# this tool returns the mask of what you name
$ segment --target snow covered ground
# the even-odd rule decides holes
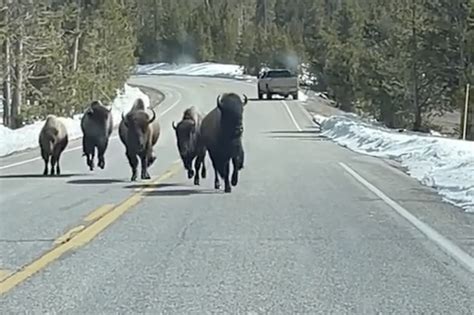
[[[425,185],[435,188],[446,201],[463,208],[466,212],[474,212],[474,146],[472,142],[412,133],[402,133],[382,127],[375,126],[349,115],[345,116],[336,116],[326,117],[315,114],[314,121],[320,125],[322,134],[339,144],[356,152],[373,156],[395,160],[408,170],[408,174],[418,180]]]
[[[135,74],[154,75],[175,75],[198,76],[207,76],[227,78],[252,81],[253,77],[248,75],[244,75],[244,70],[242,66],[230,64],[223,64],[207,62],[202,63],[188,64],[180,64],[180,65],[165,63],[148,64],[142,65],[137,65],[135,69]]]
[[[39,133],[45,121],[39,121],[15,130],[12,130],[2,125],[0,127],[0,156],[4,156],[16,152],[31,148],[38,147],[38,139]],[[139,89],[125,84],[123,93],[118,93],[112,104],[112,112],[114,125],[116,126],[120,123],[122,111],[126,112],[130,109],[134,102],[139,97],[143,99],[146,106],[148,107],[150,103],[149,97]],[[70,140],[77,139],[82,137],[82,132],[80,126],[80,121],[82,113],[71,118],[60,117],[66,126]]]
[[[150,75],[175,75],[198,76],[205,76],[229,78],[251,82],[255,81],[257,77],[244,74],[244,69],[242,66],[231,64],[224,64],[208,62],[202,63],[178,64],[161,63],[137,65],[135,69],[135,74]],[[310,85],[314,84],[316,82],[316,78],[310,75],[307,64],[302,64],[300,67],[301,74],[299,77],[301,84]],[[269,69],[265,67],[260,70]]]
[[[203,63],[189,64],[180,64],[180,65],[165,63],[148,64],[142,65],[137,65],[135,69],[135,74],[148,75],[176,75],[199,76],[215,77],[228,78],[253,82],[256,78],[252,76],[244,74],[244,70],[242,66],[231,64],[224,64],[208,62]],[[308,98],[304,92],[300,90],[298,98],[302,101],[306,101]],[[311,78],[306,70],[307,65],[304,66],[305,71],[303,76],[307,82]],[[278,96],[274,96],[275,100],[279,98]]]

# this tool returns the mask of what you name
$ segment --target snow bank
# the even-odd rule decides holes
[[[303,91],[299,90],[298,93],[298,99],[303,102],[307,101],[308,99],[308,97]]]
[[[135,74],[154,75],[175,75],[198,76],[207,76],[229,78],[244,80],[248,80],[253,78],[252,76],[244,75],[244,69],[242,66],[230,64],[222,64],[218,63],[204,62],[205,63],[187,64],[179,64],[159,63],[153,64],[137,65],[135,69]]]
[[[304,63],[300,65],[300,73],[301,73],[299,77],[300,83],[302,85],[311,86],[316,84],[317,82],[317,77],[312,74],[311,73],[309,69],[311,69],[310,68],[309,64]]]
[[[308,96],[303,91],[299,90],[298,93],[298,101],[300,101],[304,102],[308,100]],[[284,96],[279,95],[274,95],[273,94],[272,99],[275,99],[288,100],[283,97]],[[290,98],[288,99],[291,99],[291,95]]]
[[[241,66],[232,64],[224,64],[208,62],[201,63],[179,64],[159,63],[151,64],[137,65],[135,69],[135,74],[144,75],[174,75],[197,76],[217,77],[244,80],[252,82],[256,77],[243,74],[245,69]],[[299,90],[299,100],[306,101],[309,97],[303,92]],[[306,69],[303,75],[308,81],[310,77]],[[266,68],[262,68],[261,70],[268,69]]]
[[[4,156],[15,152],[37,147],[39,133],[45,121],[39,121],[15,130],[12,130],[3,126],[0,126],[0,156]],[[112,111],[114,126],[118,125],[121,119],[122,111],[126,112],[129,111],[135,100],[139,97],[143,99],[146,107],[148,107],[150,103],[149,97],[139,89],[125,84],[123,94],[119,90],[117,95],[112,104]],[[73,118],[60,117],[66,126],[70,140],[77,139],[82,137],[82,132],[80,126],[80,121],[82,114],[73,116],[75,117]]]
[[[417,179],[423,184],[436,189],[443,199],[470,212],[474,212],[474,142],[415,134],[407,134],[381,127],[374,126],[349,116],[332,116],[328,118],[317,114],[313,120],[320,126],[322,135],[327,136],[340,145],[344,146],[356,152],[378,157],[394,159],[400,162],[402,166],[406,167],[409,175]]]

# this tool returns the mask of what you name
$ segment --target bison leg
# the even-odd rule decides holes
[[[56,163],[56,175],[60,175],[61,174],[60,165],[60,156],[58,156]]]
[[[238,147],[232,156],[233,156],[232,160],[235,167],[236,169],[240,171],[241,170],[244,168],[244,153],[243,149],[241,145],[238,146]]]
[[[201,176],[202,178],[206,178],[207,174],[206,166],[204,157],[202,160],[202,165]]]
[[[131,181],[136,181],[137,177],[137,172],[138,160],[136,154],[132,153],[127,150],[126,154],[132,171]]]
[[[220,189],[219,175],[218,173],[217,164],[214,159],[213,160],[211,156],[212,164],[214,169],[215,177],[214,184],[214,188],[218,190]]]
[[[47,153],[42,150],[42,155],[44,162],[44,169],[43,174],[44,176],[48,175],[48,171],[49,157]]]
[[[156,158],[156,157],[153,152],[152,152],[150,156],[148,158],[148,162],[147,167],[149,167],[155,162]]]
[[[188,179],[190,179],[194,177],[195,175],[192,164],[192,160],[191,158],[187,158],[186,161],[185,166],[187,170]],[[196,165],[197,160],[196,158],[195,163]]]
[[[105,160],[104,156],[108,143],[108,141],[105,141],[105,143],[99,146],[98,149],[98,164],[99,168],[104,169],[105,167]]]
[[[51,157],[51,162],[50,175],[55,175],[55,168],[57,161],[57,157],[54,153]]]
[[[55,149],[54,154],[55,157],[56,155],[56,174],[59,175],[61,174],[60,163],[61,156],[63,151],[66,147],[68,143],[68,139],[66,138],[60,141]]]
[[[224,181],[225,189],[223,190],[227,193],[230,193],[231,191],[231,186],[229,180],[230,165],[229,161],[226,161],[223,166],[223,171],[222,173]]]
[[[199,175],[200,169],[202,162],[203,162],[201,157],[199,156],[197,156],[195,160],[194,167],[195,167],[194,182],[195,185],[200,185],[200,177]]]
[[[90,171],[93,171],[95,166],[94,163],[95,153],[95,149],[94,147],[88,156],[88,165],[90,169]]]
[[[148,157],[146,154],[141,157],[141,168],[142,166],[141,175],[141,179],[151,179],[151,177],[147,169],[148,167]]]
[[[238,183],[238,178],[239,166],[239,162],[237,158],[232,158],[233,170],[232,176],[231,178],[231,182],[232,186],[236,186]]]
[[[86,157],[86,162],[89,167],[90,171],[93,171],[94,167],[94,160],[93,162],[94,156],[94,152],[95,148],[92,142],[92,140],[85,136],[83,138],[83,150],[84,154]]]

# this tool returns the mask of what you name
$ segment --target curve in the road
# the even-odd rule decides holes
[[[151,173],[170,177],[161,184],[145,183],[132,184],[128,181],[129,169],[120,144],[116,140],[109,150],[107,170],[86,176],[52,180],[15,178],[0,178],[1,183],[9,181],[5,191],[5,200],[15,211],[0,210],[5,227],[0,232],[0,239],[7,239],[9,248],[0,252],[1,270],[13,270],[7,295],[0,302],[2,313],[37,311],[72,311],[79,309],[85,313],[171,311],[177,313],[189,313],[191,308],[195,310],[243,312],[256,309],[266,313],[325,313],[410,312],[447,312],[457,309],[461,313],[472,308],[472,276],[404,218],[386,201],[390,199],[445,237],[471,258],[473,248],[465,239],[474,234],[465,217],[456,217],[452,208],[434,197],[414,180],[393,171],[378,159],[357,154],[320,138],[299,102],[273,101],[251,102],[246,111],[246,135],[244,140],[248,165],[234,194],[223,195],[212,190],[212,178],[205,181],[202,188],[192,187],[180,166],[171,121],[179,118],[186,107],[192,104],[204,112],[214,107],[217,94],[231,90],[256,95],[255,86],[226,80],[187,78],[161,78],[150,76],[132,79],[137,83],[180,93],[183,99],[162,119],[163,135],[157,148],[158,160]],[[68,174],[82,174],[85,167],[82,158],[71,154],[65,162]],[[20,274],[31,261],[43,271],[30,278]],[[340,165],[349,166],[377,191],[371,191]],[[53,252],[49,266],[39,263],[36,257]],[[37,167],[31,162],[14,169],[27,174]],[[63,260],[49,247],[58,238],[59,247]],[[85,190],[85,197],[78,193],[78,186]],[[75,251],[73,255],[64,255],[63,250]],[[45,198],[53,198],[53,206]]]

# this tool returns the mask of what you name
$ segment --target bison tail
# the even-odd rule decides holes
[[[43,149],[49,153],[49,154],[53,154],[54,149],[55,145],[55,138],[53,137],[47,137],[45,145],[47,147]]]

